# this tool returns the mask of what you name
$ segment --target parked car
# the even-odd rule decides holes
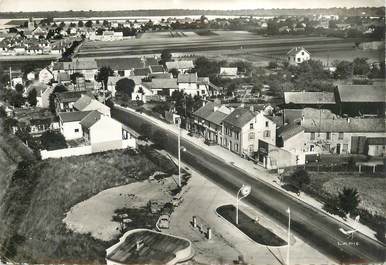
[[[169,229],[170,217],[169,215],[161,215],[158,220],[158,227],[161,229]]]
[[[174,207],[178,207],[183,201],[183,197],[176,195],[178,196],[174,196],[172,200],[172,204]]]

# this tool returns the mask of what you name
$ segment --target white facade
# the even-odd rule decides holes
[[[310,53],[306,50],[304,48],[300,48],[296,47],[291,50],[288,55],[288,62],[293,65],[301,64],[302,62],[310,60]]]
[[[98,121],[89,128],[88,137],[91,144],[105,143],[118,141],[121,142],[122,140],[122,124],[115,120],[109,117],[108,117],[102,115]]]
[[[72,122],[66,122],[62,123],[61,121],[60,128],[61,132],[65,138],[65,140],[70,140],[79,139],[83,137],[83,131],[79,121],[74,121]]]
[[[46,84],[50,83],[50,82],[54,77],[53,73],[49,70],[46,68],[42,69],[39,73],[39,82]]]

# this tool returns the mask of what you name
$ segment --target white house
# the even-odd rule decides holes
[[[97,111],[92,111],[79,122],[82,127],[83,133],[83,137],[90,143],[94,152],[98,152],[107,150],[118,149],[122,148],[122,142],[123,132],[121,123],[109,117],[104,115]]]
[[[46,67],[47,68],[43,68],[39,73],[39,82],[46,84],[50,83],[53,78],[54,80],[54,75],[51,70],[50,70]]]
[[[189,60],[180,60],[182,61],[178,61],[166,62],[166,67],[168,72],[173,69],[177,69],[180,73],[185,73],[190,70],[194,68],[194,64],[193,61]]]
[[[92,111],[76,111],[74,112],[62,112],[58,114],[59,120],[60,131],[63,136],[64,136],[66,140],[70,140],[79,139],[83,137],[83,132],[82,127],[80,123],[81,120],[88,115]]]
[[[104,104],[95,99],[90,97],[90,96],[83,94],[82,94],[80,98],[74,103],[74,109],[78,110],[79,111],[93,111],[95,110],[106,116],[110,116],[110,108]]]
[[[29,72],[27,75],[27,80],[31,80],[29,81],[35,80],[35,72],[31,71],[33,72]]]
[[[238,77],[238,71],[237,67],[221,67],[220,70],[219,77],[224,78],[226,78],[233,79]]]
[[[311,54],[303,47],[294,47],[287,53],[288,61],[290,64],[295,65],[302,63],[302,62],[310,60],[310,58]]]
[[[205,80],[201,78],[200,81],[196,73],[179,73],[178,75],[177,82],[179,91],[183,91],[187,94],[194,96],[198,95],[199,96],[205,96],[209,94],[209,87],[208,83],[202,82]]]

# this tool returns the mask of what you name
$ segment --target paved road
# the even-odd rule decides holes
[[[248,184],[252,186],[252,193],[245,199],[250,205],[262,211],[271,218],[286,226],[287,220],[286,209],[290,206],[292,221],[291,226],[294,232],[306,242],[326,255],[340,263],[380,263],[386,260],[386,247],[362,234],[356,233],[353,240],[349,239],[337,230],[340,228],[351,229],[333,218],[319,211],[275,188],[263,182],[252,178],[241,170],[232,166],[185,140],[182,140],[182,145],[187,148],[187,151],[182,153],[182,160],[222,188],[235,194],[238,188],[243,184]],[[153,132],[156,130],[162,131],[167,137],[165,144],[167,151],[175,155],[177,151],[177,144],[176,135],[163,129],[136,113],[125,111],[121,109],[114,109],[112,112],[112,117],[131,127],[135,130],[139,130],[141,124],[146,123],[151,124]]]
[[[269,38],[262,38],[260,36],[252,38],[189,38],[169,39],[141,40],[143,39],[128,40],[113,42],[87,42],[76,55],[80,57],[92,57],[105,56],[130,55],[147,54],[160,53],[166,47],[174,52],[183,52],[206,51],[220,50],[239,49],[254,49],[259,48],[268,50],[280,48],[284,51],[288,51],[291,47],[300,46],[312,46],[321,47],[328,46],[332,51],[335,47],[339,48],[342,44],[346,44],[346,49],[348,47],[352,48],[357,40],[351,39],[346,39],[327,37],[309,37]]]

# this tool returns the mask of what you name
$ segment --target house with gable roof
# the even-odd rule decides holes
[[[179,70],[177,71],[180,73],[185,73],[190,70],[194,68],[194,64],[192,60],[179,60],[181,61],[176,61],[166,62],[166,67],[168,72],[169,72],[173,69]]]
[[[96,110],[102,114],[106,116],[110,116],[110,108],[106,105],[93,98],[88,95],[82,94],[80,98],[75,102],[73,106],[75,110],[82,111],[92,111]]]
[[[294,65],[296,65],[302,63],[302,62],[310,60],[311,53],[307,51],[304,47],[293,47],[287,54],[287,56],[289,64]]]

